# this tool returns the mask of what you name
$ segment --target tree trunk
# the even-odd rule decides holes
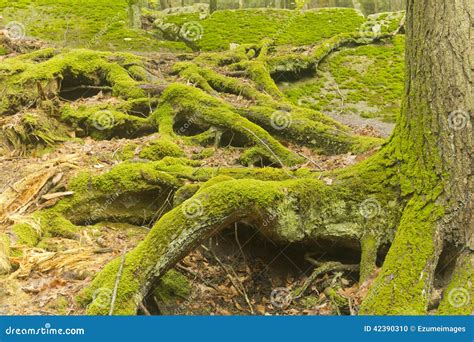
[[[210,0],[210,5],[209,10],[211,14],[217,10],[217,0]]]
[[[409,0],[407,11],[406,81],[405,98],[401,117],[397,125],[394,139],[400,159],[402,176],[402,191],[413,196],[405,210],[396,236],[381,273],[364,304],[363,313],[394,313],[421,314],[426,312],[432,289],[437,265],[442,269],[447,268],[456,261],[440,259],[441,253],[456,256],[470,252],[472,259],[472,243],[473,213],[471,196],[473,192],[472,171],[472,114],[473,102],[469,44],[470,38],[470,23],[473,14],[467,3],[461,0],[442,2],[427,0]],[[464,275],[456,286],[472,294],[471,284],[465,279],[472,278],[472,263],[463,271]],[[470,305],[461,308],[470,314]],[[459,277],[453,277],[453,281],[458,281]]]
[[[160,9],[163,10],[169,7],[168,5],[168,1],[166,0],[160,0]]]

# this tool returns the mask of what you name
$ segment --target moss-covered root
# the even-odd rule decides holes
[[[438,314],[443,315],[472,315],[474,312],[474,252],[464,252],[458,257],[454,271],[449,284],[444,291],[443,297],[438,309]]]
[[[98,52],[84,49],[67,51],[63,51],[52,49],[45,49],[16,57],[3,60],[0,66],[0,82],[5,84],[4,95],[0,105],[0,114],[17,112],[24,105],[34,103],[57,95],[61,93],[70,95],[76,90],[85,89],[104,89],[110,91],[113,95],[125,98],[142,98],[146,95],[144,90],[139,87],[150,77],[145,69],[141,58],[130,54],[120,53]]]
[[[404,314],[425,314],[427,310],[436,266],[441,249],[441,244],[436,227],[436,221],[441,217],[443,209],[433,203],[424,201],[420,196],[415,196],[407,205],[403,213],[400,225],[397,231],[395,238],[384,263],[383,268],[362,305],[360,313],[365,314],[397,315]]]
[[[365,233],[361,240],[361,251],[360,274],[359,278],[361,284],[370,277],[374,271],[376,267],[377,252],[379,245],[379,238],[375,234]]]
[[[261,233],[274,240],[284,242],[312,243],[322,241],[338,243],[342,248],[357,248],[363,229],[363,218],[358,213],[357,207],[359,203],[350,192],[345,191],[347,184],[329,186],[318,180],[304,179],[283,181],[231,180],[227,177],[216,177],[203,185],[196,194],[163,216],[155,225],[144,241],[126,255],[117,289],[116,280],[122,262],[119,258],[105,267],[89,287],[84,290],[79,297],[80,302],[88,306],[87,313],[92,314],[107,314],[110,309],[110,297],[105,304],[103,297],[97,294],[117,292],[114,314],[134,314],[139,303],[149,290],[154,279],[162,275],[203,240],[217,231],[236,222],[244,222],[258,228]]]
[[[196,88],[180,84],[172,84],[167,88],[162,97],[163,102],[158,111],[154,113],[154,117],[158,124],[160,133],[172,136],[176,134],[189,135],[188,130],[191,126],[196,127],[198,131],[208,131],[213,129],[221,135],[225,133],[234,134],[236,140],[240,140],[242,145],[257,145],[267,149],[280,163],[288,166],[292,166],[302,162],[302,158],[286,148],[265,130],[240,115],[228,104],[207,94],[201,90]],[[178,122],[183,122],[182,127],[175,127]]]
[[[165,272],[189,252],[198,243],[211,234],[230,223],[245,219],[251,221],[258,220],[265,208],[271,206],[276,201],[284,196],[283,192],[278,188],[277,183],[269,183],[264,186],[258,181],[227,181],[224,186],[215,185],[201,191],[190,199],[166,214],[158,221],[144,241],[126,255],[120,280],[117,288],[115,288],[115,281],[121,262],[120,258],[115,260],[104,268],[90,286],[80,294],[79,299],[83,304],[88,304],[87,314],[108,314],[112,302],[110,297],[105,301],[98,293],[111,293],[116,291],[117,295],[114,304],[114,314],[135,314],[138,304],[149,289],[154,278],[162,276]]]

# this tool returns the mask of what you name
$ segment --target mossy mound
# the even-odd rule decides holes
[[[377,117],[385,121],[394,122],[400,110],[401,101],[404,83],[404,35],[399,35],[394,37],[392,41],[384,44],[368,45],[345,49],[330,56],[319,67],[316,75],[307,77],[295,83],[285,82],[284,78],[280,78],[280,88],[293,103],[306,107],[325,112],[355,113],[363,117]]]
[[[231,43],[238,44],[258,43],[262,40],[269,37],[275,40],[277,45],[309,45],[343,32],[355,32],[365,20],[363,16],[353,9],[335,8],[306,11],[296,11],[273,9],[224,10],[215,12],[201,21],[198,13],[190,14],[170,15],[158,20],[157,26],[166,24],[169,31],[169,24],[175,24],[173,28],[183,40],[187,39],[199,49],[204,51],[223,50],[228,50]]]
[[[0,9],[5,23],[16,22],[22,24],[25,36],[39,38],[60,46],[79,47],[86,47],[91,49],[123,51],[154,51],[164,49],[186,49],[185,44],[178,42],[163,42],[157,40],[142,30],[131,28],[131,14],[129,10],[129,1],[123,0],[114,1],[106,0],[20,0],[16,1],[0,0]]]
[[[84,92],[88,89],[94,90],[108,90],[114,95],[125,98],[145,98],[145,92],[137,86],[143,83],[142,74],[147,74],[142,68],[142,58],[131,54],[119,53],[97,52],[83,49],[64,51],[52,49],[44,49],[2,61],[0,68],[0,81],[5,84],[4,98],[0,106],[0,114],[10,113],[18,111],[22,105],[33,103],[58,95],[70,99],[74,99],[81,96],[73,93],[77,90]],[[142,71],[141,75],[137,75],[137,68]]]

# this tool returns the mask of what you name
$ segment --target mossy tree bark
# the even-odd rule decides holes
[[[439,259],[443,250],[448,255],[454,255],[454,263],[459,258],[470,258],[470,263],[463,263],[465,276],[452,280],[463,279],[456,286],[462,291],[472,294],[472,233],[473,224],[471,195],[473,190],[472,173],[472,110],[473,106],[471,66],[469,59],[470,24],[473,13],[465,1],[455,0],[448,3],[425,0],[409,0],[407,10],[406,87],[403,108],[394,138],[402,176],[402,193],[411,198],[404,211],[398,231],[381,273],[364,303],[362,312],[380,314],[395,313],[420,314],[426,312],[434,281],[436,267],[445,269],[452,260]],[[466,313],[471,313],[472,303],[461,308]],[[453,304],[450,312],[459,311]]]

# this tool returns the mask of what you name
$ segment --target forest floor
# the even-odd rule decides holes
[[[235,314],[268,314],[297,315],[354,314],[371,280],[359,285],[357,274],[335,272],[325,275],[312,284],[304,297],[287,302],[285,296],[304,283],[314,268],[297,245],[278,246],[242,223],[216,235],[180,261],[173,270],[179,273],[179,286],[171,283],[171,293],[149,295],[140,309],[140,314],[170,314],[189,315],[212,314],[224,315]],[[99,222],[83,229],[75,239],[51,237],[35,246],[15,246],[15,255],[10,257],[14,272],[0,278],[0,314],[13,315],[48,314],[85,314],[85,309],[77,304],[74,298],[108,262],[136,246],[147,234],[153,222],[144,220],[142,225],[107,222]],[[385,54],[377,52],[372,60],[376,47],[356,47],[335,53],[319,67],[318,74],[297,82],[283,79],[275,81],[288,100],[297,103],[304,98],[303,106],[319,110],[351,128],[353,134],[370,137],[387,138],[393,129],[395,113],[399,109],[398,89],[386,89],[394,99],[377,108],[375,96],[372,102],[358,100],[360,94],[386,85],[382,81],[373,89],[369,83],[364,89],[364,78],[355,79],[357,74],[370,76],[372,63],[378,64],[377,68],[398,69],[402,63],[400,48],[402,42],[396,41],[380,48]],[[123,151],[132,143],[139,146],[132,154],[131,160],[139,160],[140,147],[160,139],[160,132],[151,135],[101,140],[86,137],[56,143],[53,148],[19,154],[14,151],[0,155],[0,192],[11,191],[25,179],[45,170],[52,171],[59,182],[65,182],[81,171],[100,174],[123,162]],[[327,171],[346,167],[366,159],[374,150],[359,154],[351,153],[324,155],[310,148],[288,142],[286,148],[306,159],[305,168],[316,171]],[[183,145],[178,145],[187,159],[196,160],[198,155],[201,167],[243,167],[239,160],[246,149],[229,145],[223,148]],[[159,58],[165,62],[151,72],[177,78],[167,74],[174,62],[180,59],[192,60],[200,54],[188,52],[169,52],[155,56],[147,51],[145,55],[151,60]],[[38,210],[54,205],[57,201],[43,198],[42,188],[34,190],[21,215],[26,216]],[[74,101],[74,106],[103,104],[114,100],[108,93],[101,93],[91,96],[85,94]],[[348,300],[348,312],[341,312],[333,297],[324,292],[328,284],[339,289],[338,294]],[[226,94],[226,101],[237,107],[248,107],[249,103],[243,97]],[[326,95],[316,106],[311,97],[314,93]],[[338,68],[342,65],[345,69],[341,73],[353,73],[339,80]],[[13,52],[0,57],[0,61],[15,57],[19,53]],[[10,125],[12,121],[0,117],[0,126]],[[38,41],[42,48],[49,46],[50,42]],[[263,163],[252,167],[272,167]],[[2,227],[3,232],[11,226],[7,224]],[[322,179],[328,184],[332,179]]]

